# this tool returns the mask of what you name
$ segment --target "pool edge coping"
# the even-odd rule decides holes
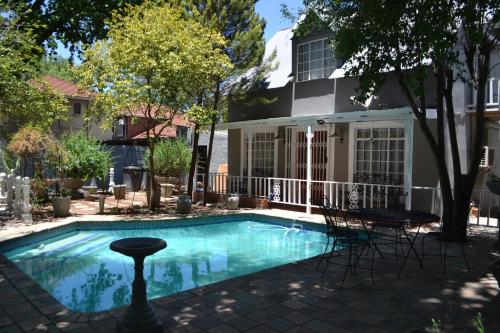
[[[60,302],[49,292],[39,285],[37,281],[32,278],[6,257],[3,252],[0,252],[0,277],[3,275],[7,281],[39,311],[41,315],[54,321],[56,325],[59,319],[69,323],[88,322],[97,322],[103,320],[116,320],[120,318],[127,306],[95,312],[78,312],[67,307]],[[120,219],[120,220],[97,221],[93,220],[72,220],[56,226],[32,232],[28,234],[24,234],[5,240],[0,241],[0,247],[6,243],[14,243],[23,238],[29,238],[34,237],[38,234],[48,233],[60,230],[61,234],[65,232],[64,229],[69,228],[79,223],[116,223],[123,224],[137,221],[137,219],[131,220]],[[286,220],[292,223],[298,219],[252,212],[234,212],[217,215],[201,216],[192,216],[155,219],[148,219],[140,223],[153,223],[161,221],[166,222],[180,220],[189,220],[193,219],[200,220],[208,217],[212,218],[233,216],[249,216],[270,218],[278,220]],[[199,295],[205,289],[213,288],[214,285],[237,279],[241,279],[264,271],[276,269],[286,265],[292,265],[296,263],[312,259],[309,258],[275,267],[268,268],[257,272],[227,279],[203,286],[181,291],[175,294],[158,297],[148,302],[160,302],[169,299],[178,299],[174,296],[185,293],[189,293],[195,295]],[[50,298],[49,305],[38,306],[32,302],[42,298]],[[322,223],[310,221],[300,221],[300,223],[306,224],[311,227],[322,228]]]

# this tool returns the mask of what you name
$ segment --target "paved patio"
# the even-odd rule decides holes
[[[348,275],[343,290],[339,286],[342,269],[332,264],[324,280],[316,270],[316,258],[301,261],[153,300],[153,305],[169,332],[341,332],[412,332],[429,330],[433,319],[440,322],[444,332],[474,332],[473,321],[479,312],[483,315],[486,332],[500,332],[500,297],[498,284],[491,274],[489,266],[493,260],[492,251],[496,229],[472,227],[467,249],[473,271],[467,272],[462,261],[450,260],[447,274],[444,278],[438,258],[426,258],[424,269],[420,269],[415,262],[409,262],[400,280],[396,279],[397,267],[377,263],[375,270],[376,285],[372,286],[368,273],[360,271],[355,275]],[[4,257],[0,256],[0,332],[113,332],[116,328],[116,321],[123,314],[124,308],[92,314],[76,313],[65,308],[26,275]],[[306,214],[275,210],[269,210],[260,213],[304,219]],[[71,222],[74,217],[65,221],[39,224],[31,227],[38,230],[47,226]],[[112,216],[99,216],[100,220],[116,218]],[[437,251],[437,242],[427,242]],[[320,221],[319,215],[307,218]]]

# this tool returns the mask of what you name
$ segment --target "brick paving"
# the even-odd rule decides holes
[[[339,288],[344,268],[332,264],[323,280],[316,269],[317,257],[289,264],[153,300],[152,304],[168,332],[335,332],[343,333],[364,332],[430,332],[433,319],[439,321],[444,332],[474,332],[473,321],[478,313],[482,314],[487,332],[500,332],[500,289],[490,270],[490,266],[496,254],[492,252],[496,230],[472,227],[470,240],[467,244],[467,251],[472,267],[471,273],[466,270],[462,261],[450,259],[446,276],[442,276],[442,267],[438,258],[426,257],[424,269],[420,269],[415,262],[409,262],[401,278],[396,280],[397,267],[384,264],[375,264],[375,287],[371,283],[368,272],[359,271],[354,275],[348,274],[343,288]],[[0,332],[115,332],[116,320],[122,316],[124,308],[89,314],[73,312],[62,305],[2,255],[0,255]],[[437,242],[426,240],[429,250],[437,250]],[[274,215],[291,216],[289,212],[273,210]]]

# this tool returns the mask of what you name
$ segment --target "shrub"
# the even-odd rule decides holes
[[[158,175],[166,177],[176,177],[181,176],[186,173],[189,168],[191,159],[192,151],[188,144],[183,139],[169,139],[157,143],[154,148],[154,164]],[[145,164],[146,168],[149,168],[149,150],[146,150],[145,157]]]
[[[14,134],[7,147],[8,151],[9,151],[23,160],[24,166],[23,174],[25,175],[29,156],[32,158],[37,170],[41,169],[40,161],[46,151],[51,149],[56,144],[57,140],[48,132],[34,126],[28,125],[20,129]],[[6,157],[8,155],[1,154]]]
[[[64,166],[66,177],[78,178],[86,181],[94,177],[101,179],[102,183],[104,182],[111,166],[111,152],[107,149],[96,139],[88,137],[81,132],[63,135],[60,140],[62,145],[68,156]]]

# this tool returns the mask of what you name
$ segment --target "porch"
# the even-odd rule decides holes
[[[414,121],[411,109],[404,108],[309,115],[230,122],[219,127],[229,130],[228,175],[212,175],[208,181],[210,190],[217,193],[237,193],[253,197],[270,198],[273,203],[305,207],[306,212],[310,214],[312,203],[325,194],[335,203],[343,208],[351,206],[386,207],[393,201],[406,208],[419,208],[434,212],[438,208],[433,205],[436,195],[437,175],[433,168],[428,168],[429,149]]]

